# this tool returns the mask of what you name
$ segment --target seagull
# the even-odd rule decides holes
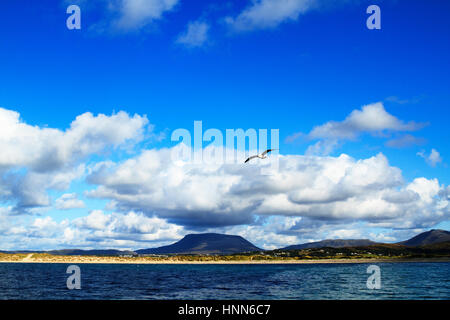
[[[267,158],[267,154],[275,150],[279,150],[277,149],[267,149],[267,150],[260,154],[255,155],[248,158],[245,162],[246,163],[255,158],[265,159]]]

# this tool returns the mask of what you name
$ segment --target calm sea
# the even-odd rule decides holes
[[[375,264],[381,268],[381,290],[368,290],[366,283],[369,276],[367,272],[368,264],[261,265],[132,265],[80,264],[81,272],[81,290],[68,290],[66,284],[68,276],[66,272],[68,265],[60,264],[28,264],[0,263],[0,299],[201,299],[215,300],[222,299],[250,299],[254,300],[265,299],[450,299],[450,263],[383,263]]]

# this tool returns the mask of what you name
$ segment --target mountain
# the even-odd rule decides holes
[[[95,250],[69,249],[62,249],[60,250],[40,251],[28,250],[6,251],[0,251],[0,253],[11,254],[18,254],[41,253],[54,255],[75,256],[114,256],[129,255],[134,255],[132,256],[138,255],[132,251],[124,251],[112,249],[102,250],[103,249]]]
[[[189,234],[179,241],[171,245],[155,248],[137,250],[136,253],[141,254],[231,254],[256,251],[260,251],[262,250],[240,236],[211,233],[206,233],[204,234]]]
[[[329,239],[321,241],[294,245],[292,245],[279,250],[297,250],[328,247],[332,248],[355,247],[375,245],[377,243],[367,239],[336,239],[332,240]]]
[[[322,241],[293,245],[280,249],[281,250],[294,250],[311,249],[327,247],[333,248],[356,247],[362,247],[376,245],[383,245],[380,243],[374,242],[370,240],[366,239],[356,239],[354,240],[350,239],[344,240],[337,239],[333,240],[322,240]],[[395,245],[409,246],[414,247],[429,245],[446,242],[450,242],[450,232],[443,230],[431,230],[420,234],[408,240],[396,243]]]
[[[407,246],[421,246],[435,244],[450,241],[450,232],[444,230],[434,229],[427,232],[422,233],[408,240],[401,242],[397,243],[399,244]]]
[[[73,255],[82,256],[111,256],[132,255],[137,255],[135,252],[131,251],[124,251],[111,249],[107,250],[91,250],[71,249],[64,249],[60,250],[56,250],[48,251],[46,253],[54,255],[75,256]]]
[[[16,250],[14,251],[0,250],[0,253],[9,254],[22,254],[39,253],[47,253],[44,251],[27,250]]]
[[[107,256],[118,256],[144,254],[202,254],[223,255],[248,252],[263,251],[242,237],[238,236],[212,233],[204,234],[189,234],[179,241],[171,245],[155,248],[136,250],[138,251],[120,250],[92,250],[70,249],[43,251],[20,250],[14,251],[4,251],[0,250],[0,253],[5,253],[9,254],[18,253],[46,253],[54,255]],[[433,250],[448,250],[450,243],[450,232],[445,230],[438,230],[434,229],[417,235],[411,239],[396,243],[388,244],[379,243],[366,239],[342,239],[326,240],[289,246],[277,250],[291,250],[314,249],[327,247],[332,248],[363,247],[374,246],[380,246],[384,248],[389,248],[393,250],[402,250],[406,247],[416,248],[418,250],[422,248]]]

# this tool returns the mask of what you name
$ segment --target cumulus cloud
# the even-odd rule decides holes
[[[2,244],[2,249],[44,249],[79,248],[94,249],[109,248],[136,249],[155,246],[165,245],[180,239],[185,233],[182,227],[168,223],[162,219],[154,217],[148,217],[140,213],[131,212],[123,213],[105,213],[99,210],[94,210],[87,216],[71,220],[65,219],[59,222],[48,216],[21,222],[20,226],[12,225],[9,218],[7,231],[0,233],[0,240]],[[3,213],[0,207],[0,222],[7,213]]]
[[[63,190],[68,188],[73,180],[81,177],[85,171],[84,161],[90,156],[102,152],[108,148],[116,148],[125,144],[131,145],[141,140],[148,121],[145,116],[135,115],[131,118],[126,112],[121,112],[108,116],[101,114],[95,116],[88,112],[77,117],[65,131],[54,128],[41,127],[29,125],[20,119],[20,114],[14,111],[0,108],[0,172],[0,199],[9,202],[16,202],[18,211],[39,206],[47,206],[51,203],[47,191],[48,189]]]
[[[320,140],[314,145],[309,147],[307,154],[321,154],[325,155],[330,154],[341,141],[354,140],[361,135],[366,133],[374,135],[381,136],[391,132],[402,132],[415,131],[424,127],[426,123],[417,123],[413,121],[405,122],[392,115],[386,111],[382,103],[376,103],[363,106],[360,110],[354,110],[342,121],[330,121],[322,125],[314,127],[307,135],[302,135],[298,133],[290,136],[297,138],[303,136],[310,140]],[[393,146],[412,142],[411,136],[399,141],[391,141],[389,144]],[[289,138],[290,143],[295,139]],[[416,139],[414,142],[418,142]]]
[[[249,167],[238,164],[182,164],[169,161],[172,149],[159,150],[147,150],[137,157],[117,164],[100,167],[87,178],[89,182],[99,186],[86,194],[92,197],[112,200],[117,211],[141,211],[149,215],[156,215],[173,223],[190,227],[220,227],[255,223],[256,216],[279,216],[306,217],[319,220],[364,221],[385,226],[410,228],[417,225],[424,226],[435,224],[449,217],[449,206],[441,202],[440,192],[444,188],[434,180],[415,180],[409,184],[405,182],[400,169],[390,166],[386,157],[382,154],[366,159],[356,160],[346,155],[335,157],[301,156],[279,156],[279,170],[268,176],[260,173],[265,164],[255,163]]]
[[[59,198],[55,201],[55,208],[62,210],[67,210],[71,209],[84,208],[85,204],[82,200],[78,199],[78,195],[75,193],[66,193],[68,194],[64,194]]]
[[[425,124],[417,123],[411,121],[407,123],[388,113],[381,102],[363,106],[360,110],[353,110],[347,118],[341,122],[331,121],[316,127],[309,133],[309,137],[316,139],[332,138],[343,139],[354,139],[359,135],[366,132],[371,133],[378,133],[386,130],[395,131],[414,131],[422,128]]]
[[[199,21],[195,21],[189,23],[186,31],[179,35],[175,43],[181,44],[189,48],[202,47],[208,40],[208,36],[209,26],[207,23]]]
[[[240,14],[235,17],[227,17],[225,21],[234,31],[248,31],[258,29],[264,29],[273,28],[285,22],[297,20],[300,15],[304,14],[316,6],[318,2],[317,0],[253,0],[251,5],[244,9]]]
[[[91,11],[95,13],[94,15],[101,17],[96,23],[90,24],[89,29],[95,33],[99,34],[112,33],[123,33],[136,32],[145,29],[149,29],[155,26],[156,22],[163,19],[168,13],[174,10],[179,2],[179,0],[98,0],[94,1],[80,0],[65,0],[67,5],[76,4],[80,6],[83,12],[87,12]]]
[[[126,112],[120,112],[111,116],[100,114],[96,116],[90,113],[85,113],[77,117],[66,131],[52,128],[45,128],[29,125],[20,120],[20,114],[14,111],[0,108],[0,150],[0,168],[14,168],[26,166],[37,172],[45,172],[54,171],[94,153],[102,151],[105,147],[110,146],[116,147],[130,140],[138,140],[142,138],[143,128],[148,122],[147,118],[137,115],[130,117]]]
[[[74,220],[73,225],[81,229],[88,230],[91,232],[88,240],[96,242],[101,242],[110,239],[131,240],[137,242],[149,242],[156,241],[161,242],[180,238],[183,230],[181,226],[168,223],[166,220],[155,217],[147,217],[141,213],[129,212],[125,214],[111,213],[113,214],[106,214],[99,210],[95,210],[88,216],[80,218]]]
[[[188,159],[174,159],[174,154],[194,152],[183,143],[171,148],[145,150],[125,160],[88,163],[92,155],[119,148],[132,146],[144,137],[148,122],[145,116],[131,116],[123,112],[109,116],[86,113],[77,117],[67,129],[40,127],[25,123],[17,112],[0,108],[0,191],[0,241],[5,249],[34,248],[59,248],[66,247],[105,248],[109,247],[134,249],[168,244],[191,232],[208,231],[242,235],[262,247],[268,249],[302,242],[341,237],[369,237],[373,239],[405,239],[407,233],[388,231],[373,233],[374,228],[399,230],[420,231],[450,219],[449,186],[441,185],[438,180],[419,177],[409,182],[405,180],[400,169],[390,165],[388,159],[381,153],[365,159],[356,159],[344,154],[336,157],[311,155],[273,155],[266,161],[256,161],[244,166],[245,153],[240,150],[225,150],[212,144],[202,151],[207,154],[236,153],[240,161],[227,163],[218,161],[193,162]],[[325,144],[352,139],[363,133],[375,134],[386,131],[400,132],[417,130],[422,124],[402,121],[386,112],[380,103],[354,111],[342,122],[329,122],[312,130],[308,136],[315,137]],[[93,186],[83,196],[110,201],[105,209],[114,213],[93,210],[85,217],[60,221],[44,215],[37,217],[16,214],[38,207],[53,207],[62,210],[85,207],[77,194],[66,191],[74,180],[83,178]],[[431,165],[443,161],[434,148],[429,154],[421,154]],[[267,176],[272,161],[278,161],[278,167]],[[60,193],[55,202],[49,195],[54,189]]]
[[[291,245],[298,244],[300,241],[297,234],[289,233],[289,231],[296,223],[302,219],[301,217],[291,217],[275,216],[268,219],[263,224],[259,224],[244,226],[234,226],[218,229],[221,232],[239,235],[243,237],[259,247],[268,250],[275,249]],[[211,231],[218,230],[216,229],[212,229]]]
[[[430,153],[428,155],[423,151],[418,152],[417,155],[423,158],[426,162],[428,164],[432,167],[436,167],[436,165],[442,162],[442,158],[440,154],[436,149],[432,149]]]
[[[77,166],[69,166],[50,172],[36,172],[26,167],[22,169],[13,169],[2,171],[0,169],[0,199],[6,202],[15,202],[15,209],[18,213],[22,213],[29,209],[36,207],[42,207],[51,205],[51,200],[47,192],[49,190],[63,191],[70,187],[71,182],[82,177],[85,172],[85,167],[83,163]]]

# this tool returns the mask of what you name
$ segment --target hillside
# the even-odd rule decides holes
[[[179,241],[171,245],[161,247],[137,250],[137,251],[111,249],[107,250],[100,249],[96,250],[69,249],[45,251],[30,251],[26,250],[8,251],[0,251],[0,253],[11,254],[45,253],[56,256],[131,256],[151,254],[158,255],[176,254],[185,255],[222,255],[245,254],[264,251],[240,236],[212,233],[206,233],[204,234],[189,234]],[[395,252],[405,255],[422,254],[423,250],[434,253],[440,254],[449,250],[448,246],[450,242],[450,232],[443,230],[431,230],[415,236],[408,240],[396,243],[388,244],[379,243],[366,239],[331,239],[314,242],[294,245],[278,249],[278,251],[312,250],[324,248],[336,249],[359,248],[364,249],[360,252],[377,252],[377,254],[382,254],[395,255]],[[417,248],[417,250],[406,250],[406,248]],[[335,250],[328,250],[331,255]],[[324,255],[319,250],[319,255]],[[345,253],[348,251],[343,251],[340,253]]]
[[[108,249],[88,250],[76,249],[63,249],[59,250],[42,251],[28,250],[4,251],[0,251],[0,253],[9,254],[28,254],[32,253],[39,254],[46,254],[62,256],[116,256],[133,255],[137,255],[135,252],[127,250],[121,251],[122,250]]]
[[[422,233],[408,240],[401,242],[397,243],[407,246],[421,246],[435,244],[450,241],[450,232],[444,230],[434,229],[427,232]]]
[[[189,234],[179,241],[171,245],[155,248],[137,250],[136,253],[141,254],[211,254],[232,254],[245,252],[260,251],[260,249],[245,239],[239,236],[211,233],[204,234]]]
[[[333,248],[362,247],[377,245],[382,245],[382,243],[378,243],[367,239],[329,239],[325,240],[314,242],[288,246],[280,249],[281,250],[301,250],[305,249],[326,248],[324,247]],[[401,242],[395,243],[399,245],[415,247],[435,244],[450,241],[450,233],[449,231],[434,229],[417,235],[410,239]]]
[[[136,255],[136,253],[132,251],[123,251],[111,249],[103,250],[92,250],[70,249],[64,249],[62,250],[54,250],[46,252],[47,253],[53,255],[57,255],[70,256],[74,255],[85,256],[111,256],[132,255]]]
[[[322,241],[293,245],[280,249],[281,250],[297,250],[317,248],[322,248],[326,247],[333,248],[356,247],[361,246],[368,246],[377,244],[377,243],[367,239],[336,239],[332,240],[328,239]]]
[[[439,243],[421,246],[407,246],[399,244],[378,244],[367,246],[347,247],[335,248],[331,247],[285,250],[281,249],[270,251],[266,251],[265,254],[270,256],[288,258],[311,259],[356,259],[371,258],[385,259],[400,258],[404,259],[425,258],[450,258],[450,242],[442,242]]]

